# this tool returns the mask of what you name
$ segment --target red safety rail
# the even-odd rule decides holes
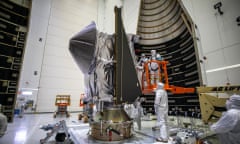
[[[84,106],[83,100],[85,96],[85,94],[83,93],[81,94],[80,95],[80,102],[79,106],[82,107]]]

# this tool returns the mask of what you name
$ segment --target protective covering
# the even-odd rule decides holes
[[[106,34],[101,32],[102,33],[98,33],[97,40],[97,42],[95,54],[95,60],[96,60],[94,65],[96,65],[95,72],[94,71],[96,78],[96,85],[97,95],[98,95],[100,100],[103,101],[111,102],[113,97],[114,92],[113,81],[114,63],[113,59],[113,55],[114,51],[113,52],[114,41],[114,37],[111,35]]]
[[[156,55],[156,60],[160,60],[159,61],[163,60],[163,59],[159,53]]]
[[[91,68],[94,58],[95,47],[96,43],[97,35],[96,24],[93,22],[87,26],[81,31],[75,35],[70,39],[69,46],[70,53],[71,53],[74,59],[81,71],[84,75],[85,92],[86,96],[83,100],[87,102],[91,100],[93,95],[96,93],[94,83],[94,75],[90,75],[89,73],[91,73]]]
[[[131,137],[132,120],[128,117],[121,104],[124,102],[133,102],[141,93],[135,67],[133,60],[134,48],[134,42],[138,41],[138,39],[131,38],[126,36],[121,18],[121,8],[114,7],[116,20],[115,23],[115,35],[110,35],[99,32],[94,34],[95,26],[90,25],[83,30],[75,37],[70,40],[70,50],[81,70],[85,76],[85,81],[86,97],[84,101],[88,103],[92,101],[96,98],[96,103],[97,111],[93,119],[89,117],[94,121],[90,121],[91,131],[91,136],[100,140],[117,141]],[[85,51],[80,49],[85,49],[87,45],[91,49],[85,53]],[[83,35],[86,35],[85,39],[82,38]],[[87,60],[88,55],[92,55]],[[77,42],[73,41],[77,39]],[[90,35],[93,37],[88,37]]]
[[[159,90],[164,88],[164,84],[160,82],[159,82],[157,86],[157,90]]]
[[[228,101],[227,100],[226,105],[227,109],[240,109],[240,96],[238,95],[232,95]]]
[[[231,99],[226,102],[227,110],[228,108],[227,112],[223,113],[222,117],[219,120],[219,121],[211,126],[211,130],[218,134],[221,144],[240,144],[240,138],[239,140],[240,134],[240,96],[238,95],[234,95],[229,98]]]
[[[83,73],[85,74],[89,72],[89,68],[94,56],[95,47],[96,43],[96,35],[97,31],[96,29],[96,25],[93,21],[92,23],[85,27],[85,28],[70,39],[69,49],[71,53],[77,64],[82,72]]]
[[[167,92],[162,88],[164,88],[164,84],[162,83],[158,83],[158,86],[156,90],[155,99],[154,103],[155,111],[157,118],[157,125],[155,126],[160,128],[160,139],[164,140],[162,141],[167,141],[168,139],[168,131],[167,124],[168,108],[168,97]]]
[[[144,63],[148,61],[148,59],[144,53],[142,53],[140,58],[137,64],[137,68],[141,70],[145,69],[144,68]]]
[[[114,60],[114,43],[115,39],[114,35],[110,35],[102,32],[97,32],[95,23],[93,22],[87,26],[81,31],[77,34],[71,38],[70,42],[69,49],[74,59],[79,67],[81,71],[84,75],[85,93],[85,97],[83,101],[87,103],[91,101],[94,96],[98,96],[98,100],[108,102],[112,102],[114,94],[114,72],[115,68],[116,60]],[[124,67],[122,68],[124,76],[121,77],[121,82],[125,79],[129,80],[122,83],[123,89],[131,89],[132,91],[123,92],[122,97],[127,99],[121,99],[129,102],[134,100],[138,95],[139,97],[140,87],[138,87],[138,91],[134,89],[139,84],[133,80],[135,80],[133,75],[135,75],[137,81],[138,81],[134,65],[134,61],[135,53],[133,53],[134,46],[133,48],[134,43],[138,42],[138,37],[134,35],[129,34],[126,40],[126,45],[125,47],[128,51],[127,55],[124,55],[127,53],[123,53],[124,58],[123,63]],[[127,77],[125,75],[132,77],[131,78]],[[130,70],[129,68],[134,68]]]
[[[92,97],[97,95],[101,96],[100,100],[107,101],[111,101],[113,93],[113,66],[113,36],[102,33],[97,33],[96,26],[94,22],[87,26],[81,31],[71,38],[70,43],[69,49],[72,55],[84,76],[85,88],[85,92],[86,96],[83,101],[89,102],[92,98]]]
[[[158,74],[160,70],[158,63],[154,62],[150,62],[152,63],[149,63],[148,67],[149,66],[151,80],[151,84],[153,85],[158,83],[159,82],[159,78]],[[150,60],[156,60],[156,50],[151,50],[151,55]]]

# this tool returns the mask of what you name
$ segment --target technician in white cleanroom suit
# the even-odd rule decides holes
[[[221,144],[240,144],[240,95],[237,95],[235,94],[231,96],[229,100],[226,101],[226,104],[227,112],[223,113],[221,118],[214,124],[210,127],[212,131],[214,131],[218,136]]]
[[[148,59],[144,53],[142,53],[140,58],[138,62],[136,67],[138,68],[136,69],[143,70],[144,69],[144,65],[148,60]]]
[[[143,86],[144,84],[144,88],[147,84],[146,83],[146,78],[141,76],[143,76],[143,73],[145,76],[144,71],[144,65],[148,60],[148,59],[144,53],[142,53],[140,58],[136,66],[138,77],[138,78],[140,82],[143,81],[144,81]],[[143,77],[143,80],[142,79]]]
[[[3,114],[1,112],[1,103],[0,105],[0,138],[4,135],[7,129],[8,122],[7,121],[7,117]]]
[[[159,70],[159,66],[158,63],[154,62],[150,62],[152,63],[149,63],[149,66],[151,82],[152,85],[156,84],[156,86],[159,81],[159,77],[158,75],[160,68]],[[151,56],[150,60],[156,60],[157,57],[155,56],[157,55],[156,50],[151,50]]]
[[[153,130],[157,128],[158,126],[160,129],[160,136],[161,137],[157,138],[157,141],[166,142],[168,142],[168,130],[167,126],[168,108],[168,97],[167,93],[164,89],[164,84],[159,82],[157,85],[157,87],[155,97],[154,105],[155,109],[155,113],[157,117],[157,122],[156,127],[153,127]]]

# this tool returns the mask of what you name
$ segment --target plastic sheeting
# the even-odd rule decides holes
[[[97,31],[96,29],[96,25],[93,21],[91,24],[85,27],[85,28],[70,39],[69,49],[72,55],[80,69],[84,74],[88,73],[90,65],[93,59],[94,55],[95,48],[96,42],[96,35]]]
[[[89,102],[96,95],[100,101],[111,102],[113,101],[114,91],[114,69],[115,65],[114,58],[114,42],[115,38],[114,35],[110,35],[102,32],[97,32],[95,23],[93,22],[87,26],[81,31],[71,38],[69,46],[69,49],[74,59],[79,67],[81,71],[84,75],[85,93],[86,97],[83,101]],[[134,49],[133,45],[138,41],[138,37],[134,38],[136,36],[132,34],[128,36],[127,44],[131,47],[127,47],[130,49],[130,57],[135,57],[135,53],[133,53]],[[137,60],[135,58],[131,60]],[[134,66],[134,61],[133,64]]]
[[[101,101],[106,101],[111,102],[113,97],[114,91],[114,86],[113,88],[114,83],[113,79],[114,69],[114,60],[113,56],[114,52],[113,50],[114,42],[114,38],[112,35],[108,35],[104,33],[99,33],[97,37],[97,42],[95,56],[96,68],[94,74],[95,72],[96,78],[96,86],[97,94],[99,97]]]
[[[114,66],[113,61],[113,51],[114,37],[111,35],[105,34],[101,32],[99,33],[97,32],[95,23],[93,22],[87,26],[81,31],[71,38],[70,42],[69,49],[73,57],[84,76],[85,91],[86,97],[83,101],[89,101],[95,96],[99,96],[99,99],[103,101],[112,101],[113,93],[113,70]]]

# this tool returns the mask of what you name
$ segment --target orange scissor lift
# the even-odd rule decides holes
[[[70,106],[70,95],[57,95],[56,98],[55,102],[55,106],[57,106],[57,111],[55,111],[54,116],[55,119],[57,115],[60,115],[65,114],[67,118],[68,117],[70,116],[70,115],[68,111],[67,112],[67,107]]]
[[[145,94],[149,94],[154,92],[154,91],[157,87],[157,82],[153,83],[151,83],[151,78],[154,78],[159,80],[157,81],[164,83],[164,86],[165,90],[169,91],[174,94],[195,93],[195,88],[188,88],[180,87],[172,85],[169,85],[168,77],[167,68],[168,61],[150,60],[144,63],[144,71],[142,75],[142,93]],[[154,62],[158,64],[158,70],[157,74],[151,74],[149,68],[149,64]]]

